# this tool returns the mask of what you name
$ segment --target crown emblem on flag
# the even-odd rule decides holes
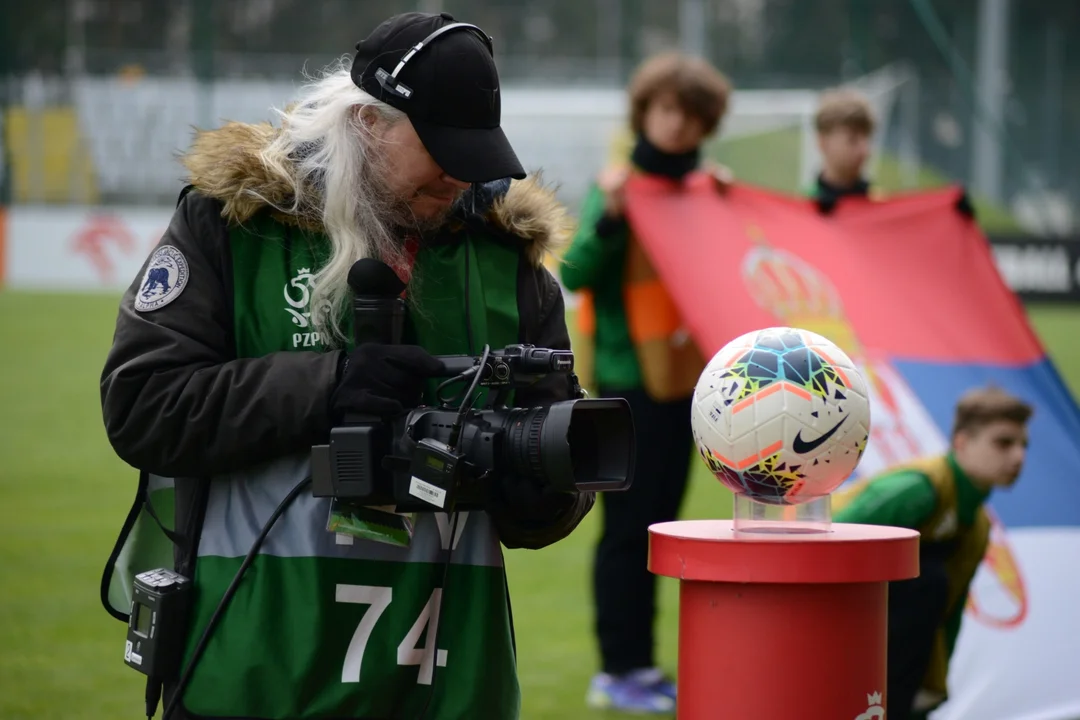
[[[743,265],[743,276],[752,296],[759,306],[782,319],[797,317],[811,317],[841,321],[844,317],[842,302],[832,282],[819,271],[795,256],[783,251],[768,247],[759,240],[746,256]]]
[[[745,287],[756,304],[784,324],[809,330],[830,339],[856,360],[861,354],[861,346],[843,307],[842,299],[830,278],[817,268],[792,253],[769,246],[760,228],[750,224],[745,231],[754,245],[745,255],[742,264],[742,275]]]

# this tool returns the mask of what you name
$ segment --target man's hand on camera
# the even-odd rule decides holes
[[[413,345],[385,345],[366,343],[357,347],[344,357],[337,387],[331,398],[331,410],[336,421],[348,414],[359,414],[392,417],[420,404],[425,379],[437,375],[443,368],[442,363],[421,347]]]

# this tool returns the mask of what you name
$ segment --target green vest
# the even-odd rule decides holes
[[[951,549],[945,563],[948,580],[948,597],[944,624],[936,631],[926,673],[923,680],[923,689],[937,694],[943,698],[947,696],[947,677],[949,664],[959,627],[959,619],[951,623],[950,619],[963,613],[968,597],[970,585],[989,545],[990,521],[985,508],[980,506],[976,511],[971,526],[958,521],[958,498],[955,474],[947,455],[912,464],[914,468],[923,472],[933,486],[938,502],[932,515],[917,529],[926,542],[951,543]]]
[[[331,501],[303,491],[279,518],[245,575],[196,667],[182,703],[193,716],[238,718],[378,718],[418,716],[433,691],[428,717],[440,720],[463,718],[517,718],[520,704],[502,550],[491,519],[483,512],[458,512],[456,533],[450,538],[453,518],[444,513],[421,513],[409,548],[334,534],[326,530]],[[517,297],[518,250],[474,232],[468,242],[422,249],[416,259],[420,313],[410,311],[405,340],[422,346],[434,355],[474,353],[465,340],[469,336],[496,349],[519,341]],[[231,231],[236,347],[238,358],[256,358],[275,352],[323,349],[310,323],[308,299],[313,270],[322,266],[326,241],[283,226],[265,216]],[[196,591],[184,664],[265,522],[288,492],[310,473],[308,452],[212,479],[194,574]],[[150,476],[150,490],[156,510],[170,505],[171,480]],[[453,553],[443,598],[444,551],[452,542]]]
[[[925,477],[933,488],[935,503],[933,513],[917,527],[923,544],[945,543],[949,551],[944,564],[948,580],[948,599],[942,623],[935,634],[927,667],[922,683],[922,689],[936,694],[943,700],[947,694],[947,673],[971,583],[989,545],[990,519],[984,507],[977,507],[970,525],[960,519],[956,473],[950,456],[944,455],[913,460],[890,470],[885,474],[860,480],[831,496],[834,516],[853,502],[876,480],[899,473],[917,472]]]

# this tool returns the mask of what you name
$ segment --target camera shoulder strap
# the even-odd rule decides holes
[[[135,576],[141,572],[159,568],[171,568],[189,577],[193,569],[209,491],[210,479],[186,478],[178,485],[174,480],[141,471],[134,500],[103,570],[100,589],[101,600],[106,611],[113,617],[127,624],[130,616],[132,585]],[[173,518],[173,523],[166,522],[162,517]]]
[[[113,548],[103,570],[100,589],[101,601],[107,612],[113,617],[125,623],[129,621],[130,599],[126,606],[116,601],[124,596],[120,583],[116,582],[121,556],[128,547],[128,540],[142,512],[148,481],[148,473],[140,471],[138,486],[133,504],[126,517]]]

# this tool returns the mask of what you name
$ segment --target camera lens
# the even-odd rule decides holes
[[[634,450],[634,429],[632,416],[626,400],[613,398],[575,400],[555,403],[548,408],[540,407],[511,410],[506,421],[506,454],[515,474],[541,481],[560,491],[609,491],[626,489],[632,482]]]
[[[526,478],[540,480],[544,479],[544,472],[541,455],[541,431],[548,411],[546,407],[535,407],[510,410],[507,422],[507,441],[506,448],[514,474]]]

